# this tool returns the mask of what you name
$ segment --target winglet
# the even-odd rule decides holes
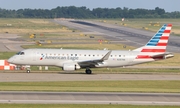
[[[110,51],[100,60],[108,60],[109,57],[112,51]]]

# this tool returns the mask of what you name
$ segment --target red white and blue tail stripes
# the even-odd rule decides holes
[[[166,25],[166,24],[162,26],[160,30],[156,33],[146,45],[147,46],[167,46],[167,44],[169,37],[172,25],[170,24]]]
[[[147,44],[139,49],[138,49],[140,52],[137,57],[137,59],[140,59],[151,58],[155,55],[161,54],[165,52],[166,52],[166,48],[168,41],[170,33],[172,26],[172,24],[166,24],[164,25],[163,25],[155,35],[151,38]]]

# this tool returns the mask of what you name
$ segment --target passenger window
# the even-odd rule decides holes
[[[25,55],[25,53],[23,52],[21,52],[20,55]]]

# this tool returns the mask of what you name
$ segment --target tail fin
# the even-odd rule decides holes
[[[145,46],[139,48],[134,50],[134,51],[138,51],[140,52],[138,56],[138,57],[147,58],[151,56],[151,57],[154,56],[161,54],[165,54],[168,41],[170,33],[172,26],[172,24],[166,24],[162,26],[159,30],[149,41]]]

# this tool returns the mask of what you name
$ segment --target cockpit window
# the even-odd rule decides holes
[[[25,53],[23,52],[18,52],[17,55],[25,55]]]

